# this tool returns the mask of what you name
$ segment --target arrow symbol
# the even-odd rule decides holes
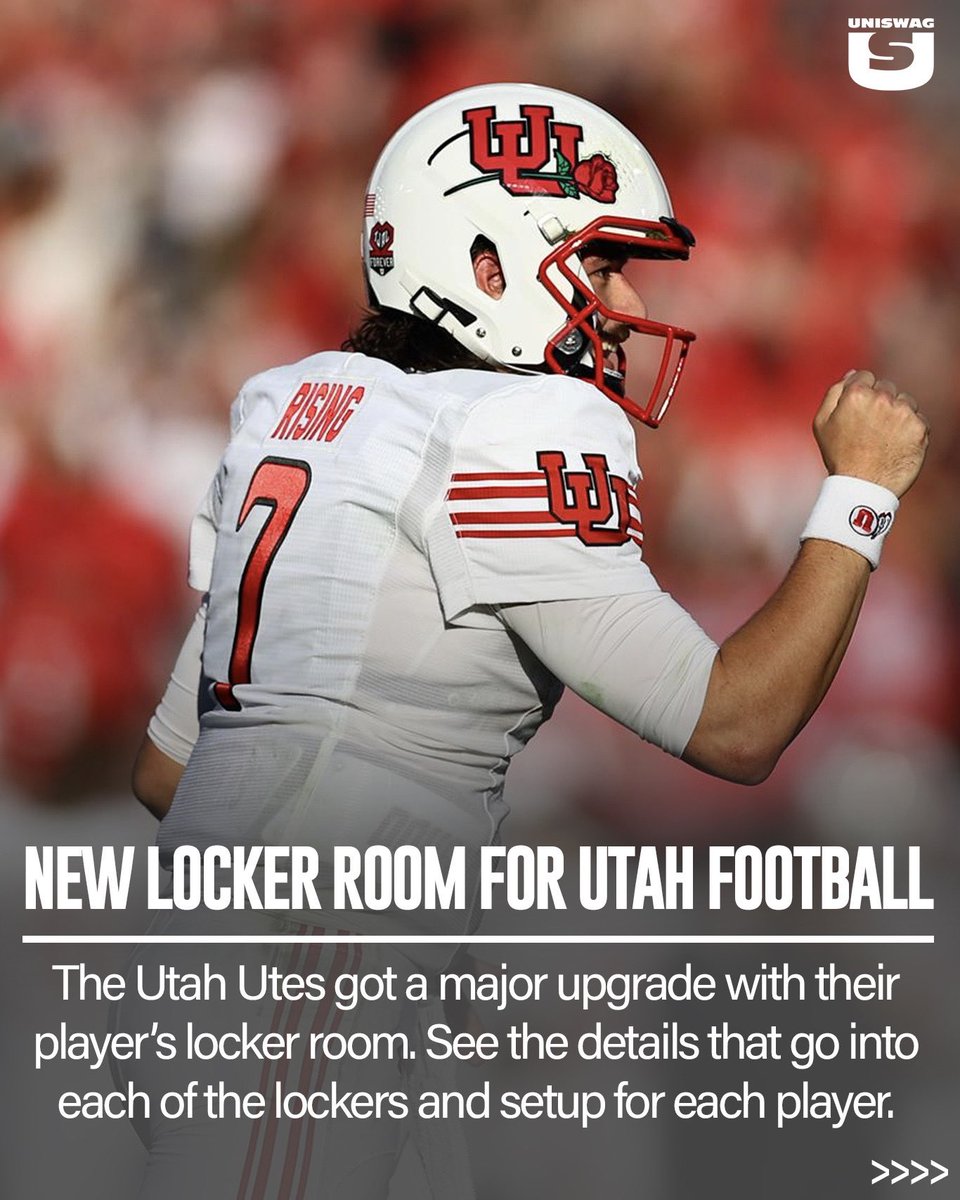
[[[871,1184],[875,1184],[887,1178],[890,1172],[888,1168],[874,1160],[871,1160],[871,1165],[880,1172],[876,1177],[871,1180]]]
[[[910,1179],[911,1185],[928,1178],[931,1185],[939,1182],[949,1174],[949,1169],[932,1159],[929,1167],[911,1158],[910,1163],[917,1173]],[[874,1185],[889,1178],[891,1184],[895,1184],[906,1178],[910,1173],[910,1168],[904,1166],[895,1160],[891,1160],[891,1164],[889,1168],[884,1164],[872,1159],[871,1164],[878,1172],[870,1183]],[[940,1173],[934,1175],[930,1172],[934,1169]],[[893,1169],[898,1170],[898,1174],[892,1174]]]

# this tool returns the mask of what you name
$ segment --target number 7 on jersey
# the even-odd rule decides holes
[[[241,707],[233,692],[234,686],[251,682],[251,665],[254,642],[258,631],[267,576],[311,483],[311,470],[309,464],[301,460],[267,457],[259,463],[252,477],[238,517],[236,529],[240,530],[254,507],[260,504],[271,510],[253,544],[241,577],[238,593],[237,622],[230,656],[228,681],[213,684],[213,693],[223,708],[238,712]]]

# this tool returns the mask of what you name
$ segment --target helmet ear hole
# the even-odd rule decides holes
[[[475,261],[483,252],[491,252],[499,257],[496,245],[491,239],[482,234],[478,234],[471,245],[470,250],[471,261]]]
[[[470,255],[477,286],[481,291],[495,299],[500,299],[506,288],[506,282],[499,254],[495,243],[484,235],[480,234],[475,237],[470,249]]]

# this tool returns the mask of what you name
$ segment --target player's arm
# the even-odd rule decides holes
[[[198,698],[202,669],[202,654],[207,608],[207,594],[210,584],[222,496],[224,466],[222,461],[191,524],[188,583],[204,596],[185,639],[163,696],[149,723],[133,767],[132,787],[135,797],[161,821],[169,810],[186,763],[199,734]],[[242,387],[231,408],[231,430],[235,435],[245,418],[246,389]]]
[[[758,783],[769,774],[784,749],[813,713],[834,677],[853,630],[871,569],[866,558],[842,545],[815,537],[806,541],[782,585],[758,613],[718,649],[674,600],[661,592],[502,606],[501,618],[559,678],[588,701],[639,734],[709,773],[741,783]],[[863,371],[829,390],[814,425],[828,471],[870,481],[900,496],[909,488],[924,461],[927,427],[909,398]]]
[[[187,761],[199,732],[198,709],[198,693],[201,671],[201,659],[206,610],[205,602],[200,607],[188,631],[162,698],[150,721],[133,767],[132,785],[135,796],[153,815],[162,820],[169,809]]]
[[[781,754],[819,705],[836,673],[855,626],[869,578],[870,565],[865,557],[844,545],[814,536],[805,541],[787,577],[763,608],[721,646],[712,669],[703,710],[684,753],[684,759],[705,770],[747,782],[758,782],[769,774]],[[826,467],[832,476],[847,476],[877,484],[900,498],[916,480],[927,450],[928,428],[911,397],[862,370],[829,389],[813,425]]]
[[[135,760],[132,777],[132,785],[135,796],[146,809],[160,821],[164,818],[169,809],[184,769],[185,764],[173,758],[159,748],[152,740],[149,734],[145,734]]]
[[[681,757],[704,771],[749,784],[761,782],[769,775],[783,751],[813,714],[832,682],[851,637],[865,593],[871,567],[858,553],[830,541],[806,540],[783,583],[765,605],[742,628],[722,643],[713,665],[701,715]]]

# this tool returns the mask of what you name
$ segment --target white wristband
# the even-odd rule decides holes
[[[848,476],[834,475],[826,479],[800,538],[801,542],[809,538],[829,540],[850,548],[865,557],[874,570],[879,563],[883,541],[893,523],[900,502],[893,492],[878,484]]]

